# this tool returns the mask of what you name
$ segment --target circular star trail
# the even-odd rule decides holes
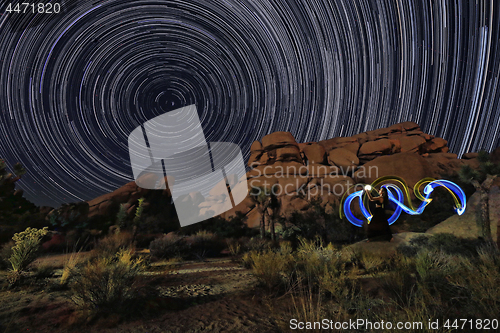
[[[500,141],[499,81],[499,4],[492,1],[459,1],[299,0],[295,1],[227,0],[61,1],[61,14],[7,13],[7,3],[0,4],[0,156],[12,165],[19,160],[29,171],[20,182],[27,198],[38,204],[57,206],[62,203],[89,199],[113,190],[133,179],[128,155],[127,138],[131,131],[146,121],[171,110],[196,103],[207,141],[227,141],[239,144],[247,156],[251,142],[275,131],[290,131],[298,142],[317,141],[338,136],[347,136],[404,121],[416,121],[425,132],[447,139],[451,150],[457,154],[484,149],[491,151]]]

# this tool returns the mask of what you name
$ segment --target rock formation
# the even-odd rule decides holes
[[[478,167],[477,153],[467,153],[459,160],[456,154],[449,153],[446,140],[422,132],[418,124],[411,122],[405,122],[388,127],[362,133],[349,137],[339,137],[317,142],[298,143],[290,132],[277,132],[264,136],[261,141],[255,141],[251,146],[248,164],[251,168],[246,175],[248,187],[278,185],[281,206],[279,215],[288,216],[296,211],[304,211],[309,209],[311,198],[319,198],[323,204],[330,208],[338,206],[342,197],[350,187],[358,183],[369,183],[379,177],[386,175],[398,176],[406,180],[410,189],[419,180],[426,177],[438,178],[443,176],[456,175],[462,165],[469,164],[474,168]],[[125,204],[129,216],[133,216],[139,198],[145,197],[145,213],[152,202],[171,205],[171,198],[169,190],[158,191],[143,189],[137,186],[135,182],[131,182],[112,192],[88,201],[89,217],[101,215],[110,216],[116,215],[121,204]],[[252,200],[248,197],[234,208],[221,215],[225,218],[229,218],[239,212],[247,215],[247,224],[251,227],[258,227],[259,217]],[[497,149],[492,157],[500,159],[500,149]]]
[[[391,175],[400,177],[406,180],[408,186],[412,189],[416,182],[425,177],[439,178],[445,176],[456,176],[462,165],[467,164],[478,168],[477,153],[465,154],[462,159],[458,159],[456,154],[449,153],[446,140],[422,132],[418,124],[411,122],[405,122],[385,128],[358,134],[350,137],[339,137],[317,142],[297,143],[290,132],[277,132],[265,136],[261,142],[255,141],[252,145],[248,165],[253,168],[247,173],[248,186],[271,186],[277,183],[282,192],[277,194],[282,198],[281,215],[286,216],[295,211],[309,209],[309,199],[319,197],[323,204],[333,207],[338,205],[342,197],[350,187],[358,183],[370,183],[379,177]],[[259,218],[250,200],[245,200],[222,216],[227,218],[241,212],[248,215],[248,225],[254,227],[258,225]]]
[[[478,210],[480,209],[479,200],[480,195],[476,191],[469,199],[467,203],[467,208],[463,215],[454,215],[426,231],[427,234],[446,233],[450,233],[458,237],[465,238],[475,238],[482,237],[482,230],[479,218]],[[489,209],[491,233],[493,241],[497,242],[497,230],[500,219],[500,179],[496,179],[491,187],[489,195]]]

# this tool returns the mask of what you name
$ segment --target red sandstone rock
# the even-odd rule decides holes
[[[326,151],[325,149],[322,145],[315,143],[313,144],[304,146],[302,149],[309,163],[310,164],[314,163],[315,164],[325,164],[326,160]]]
[[[383,155],[390,154],[392,150],[393,146],[393,143],[388,139],[379,139],[381,140],[367,142],[362,145],[359,151],[359,156],[363,156],[364,155],[368,156],[373,155]]]
[[[500,147],[497,147],[491,154],[491,162],[496,163],[500,163]]]
[[[302,160],[298,146],[287,146],[285,147],[276,149],[276,161],[293,161],[302,163]]]
[[[298,145],[290,132],[274,132],[263,137],[262,140],[262,144],[263,150],[267,151],[288,145]]]
[[[479,154],[477,152],[475,153],[466,153],[462,155],[462,159],[470,159],[477,158]]]
[[[249,190],[253,186],[270,186],[276,184],[280,185],[282,191],[286,188],[290,194],[280,196],[281,203],[280,214],[288,215],[295,211],[306,210],[309,206],[308,199],[319,196],[323,203],[332,206],[337,206],[342,195],[353,185],[358,182],[369,183],[381,176],[398,176],[406,180],[410,188],[419,180],[426,177],[438,178],[442,175],[457,173],[461,166],[467,164],[474,168],[479,166],[476,153],[464,154],[463,159],[457,159],[457,155],[448,153],[447,141],[422,132],[417,123],[405,122],[385,128],[357,134],[350,137],[339,137],[318,142],[297,143],[290,132],[276,132],[265,136],[262,140],[253,142],[250,151],[249,166],[253,163],[255,167],[246,174]],[[97,214],[110,214],[120,203],[125,203],[129,213],[133,214],[137,206],[137,201],[140,197],[159,194],[165,196],[165,203],[170,205],[170,193],[168,189],[160,192],[138,188],[134,181],[113,192],[89,201],[90,210],[89,216]],[[221,215],[226,219],[240,212],[248,216],[247,224],[252,227],[259,227],[260,217],[251,198],[249,196],[235,207]],[[492,160],[500,160],[500,147],[492,155]],[[345,172],[346,167],[350,167],[349,172]],[[353,178],[348,177],[355,171]]]
[[[329,164],[334,165],[344,170],[350,169],[354,170],[359,164],[359,160],[357,156],[349,150],[341,148],[331,150],[328,154],[328,160]]]
[[[425,138],[424,138],[420,136],[403,136],[398,140],[401,144],[401,152],[417,152],[419,151],[419,147],[426,142]]]
[[[377,157],[373,160],[366,163],[354,174],[354,181],[361,183],[371,183],[378,178],[384,176],[395,176],[403,178],[407,183],[408,186],[412,188],[416,182],[424,178],[437,176],[426,159],[417,154],[409,153],[400,153],[398,154]]]
[[[447,141],[441,138],[435,138],[430,141],[428,141],[424,144],[420,146],[420,152],[423,153],[437,153],[441,152],[445,153],[449,151],[449,149],[447,146]]]

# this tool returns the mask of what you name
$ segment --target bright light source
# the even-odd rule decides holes
[[[372,189],[371,185],[367,185],[363,188],[367,191],[370,191]]]

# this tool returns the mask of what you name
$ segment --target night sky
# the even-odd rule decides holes
[[[170,110],[196,103],[207,141],[227,141],[239,144],[247,159],[251,142],[275,131],[290,131],[298,142],[317,141],[338,136],[348,136],[405,121],[415,121],[425,132],[447,139],[452,152],[459,154],[484,149],[490,151],[500,144],[499,30],[500,6],[499,1],[357,0],[190,0],[186,1],[152,0],[62,1],[60,14],[7,13],[8,0],[0,0],[0,156],[10,165],[20,161],[29,171],[18,184],[25,192],[25,197],[39,205],[57,206],[63,203],[90,199],[113,190],[133,179],[128,154],[127,139],[131,131],[144,122]]]

